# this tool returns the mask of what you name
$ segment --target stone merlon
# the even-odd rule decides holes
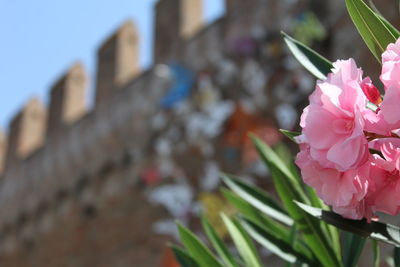
[[[97,67],[96,92],[96,107],[107,101],[111,97],[115,94],[115,91],[123,86],[139,73],[139,64],[138,60],[139,56],[139,38],[136,27],[132,21],[126,21],[112,36],[107,39],[99,49],[97,53],[98,66]]]
[[[202,10],[202,0],[159,0],[155,7],[155,28],[154,57],[154,63],[165,62],[172,59],[178,59],[182,47],[182,41],[190,38],[203,27]]]
[[[47,113],[43,104],[36,98],[32,98],[24,107],[13,119],[10,124],[9,129],[8,146],[6,156],[6,167],[8,168],[13,166],[17,162],[25,158],[26,157],[43,144],[44,140],[47,117]]]
[[[83,67],[80,63],[76,63],[54,84],[51,90],[50,95],[49,111],[47,133],[50,136],[57,132],[62,131],[64,127],[70,125],[82,116],[86,112],[85,99],[85,91],[87,84],[87,75]]]
[[[7,145],[7,136],[3,133],[5,132],[0,131],[0,176],[4,170],[5,164],[5,160]]]

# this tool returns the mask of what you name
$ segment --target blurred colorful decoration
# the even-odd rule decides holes
[[[180,265],[177,261],[171,249],[172,248],[170,248],[166,246],[164,249],[162,258],[161,262],[160,267],[180,267]]]
[[[224,213],[228,215],[234,214],[235,210],[224,198],[219,195],[215,193],[210,193],[204,192],[199,194],[199,200],[202,205],[203,209],[203,214],[208,220],[213,227],[220,236],[223,237],[227,236],[228,234],[227,230],[221,218],[220,213]]]
[[[217,103],[214,105],[210,106],[203,112],[198,112],[188,116],[185,125],[187,134],[190,142],[194,142],[202,138],[213,138],[222,133],[223,125],[226,120],[232,113],[234,109],[234,104],[230,101],[222,101]]]
[[[264,43],[262,47],[262,54],[266,57],[271,58],[275,58],[280,57],[283,53],[282,39],[280,33],[278,32],[270,32],[266,35]]]
[[[188,185],[184,184],[171,184],[169,185],[164,185],[156,188],[149,193],[148,198],[151,203],[161,205],[165,207],[173,217],[185,221],[190,214],[194,193],[192,189]]]
[[[278,105],[275,110],[275,115],[279,124],[280,128],[285,129],[292,130],[296,125],[296,123],[298,119],[298,114],[295,108],[291,105],[287,103],[283,103],[279,105]]]
[[[152,227],[152,231],[155,233],[163,235],[170,236],[174,238],[178,238],[178,233],[174,219],[163,219],[153,223]]]
[[[310,12],[305,12],[298,15],[295,20],[293,26],[293,36],[294,38],[308,46],[312,45],[314,41],[320,41],[326,39],[327,33],[324,27],[314,13]]]
[[[256,41],[252,38],[248,36],[238,38],[233,42],[232,47],[232,52],[238,55],[247,57],[251,57],[256,55],[258,50],[258,45]]]
[[[260,126],[251,130],[251,132],[268,144],[273,145],[279,142],[281,139],[280,133],[277,131],[276,127],[274,127],[270,125],[263,125],[265,126]],[[251,164],[259,159],[259,155],[256,150],[253,143],[250,138],[246,138],[243,147],[243,153],[242,160],[245,165]]]
[[[240,104],[236,104],[233,112],[230,117],[227,121],[225,125],[225,133],[223,138],[226,146],[233,147],[241,147],[244,143],[250,128],[255,124],[254,117],[245,110]]]
[[[220,170],[216,161],[210,161],[205,164],[204,170],[204,174],[200,182],[201,188],[202,190],[207,191],[212,191],[216,189],[220,182]]]
[[[280,135],[277,129],[268,121],[263,116],[252,114],[244,109],[241,105],[238,104],[231,116],[226,122],[225,133],[223,137],[224,143],[227,148],[235,148],[243,153],[242,160],[245,164],[257,159],[257,154],[249,138],[249,134],[253,133],[269,144],[272,145],[280,140]]]
[[[217,62],[217,68],[216,79],[219,84],[223,86],[227,86],[232,83],[236,75],[239,75],[239,71],[237,67],[233,61],[227,58],[222,58],[221,60]]]
[[[162,98],[161,103],[162,108],[171,108],[184,99],[189,96],[194,80],[193,73],[189,70],[180,64],[176,63],[173,63],[169,66],[173,82],[170,91]]]
[[[203,110],[205,110],[211,106],[215,105],[219,99],[220,97],[218,90],[215,88],[212,82],[210,75],[206,73],[203,73],[199,75],[198,80],[198,90],[194,98],[195,101],[198,106]]]
[[[267,78],[263,70],[260,65],[254,59],[249,59],[245,61],[243,68],[241,80],[243,85],[246,90],[252,97],[255,104],[260,107],[265,106],[267,101],[264,93],[264,89],[267,82]]]
[[[146,168],[141,171],[139,176],[142,183],[147,186],[153,186],[159,183],[162,178],[159,171],[156,167],[149,167],[147,168]]]

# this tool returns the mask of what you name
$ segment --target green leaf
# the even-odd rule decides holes
[[[274,145],[273,150],[278,158],[280,158],[282,162],[286,165],[286,167],[297,181],[298,183],[302,185],[304,184],[298,170],[299,170],[297,166],[294,164],[292,151],[289,149],[287,145],[282,142],[281,142]]]
[[[341,258],[341,247],[339,233],[336,227],[333,226],[325,223],[322,220],[320,224],[322,229],[325,233],[327,233],[331,238],[331,244],[338,258]],[[309,198],[312,206],[327,210],[329,209],[318,196],[314,189],[308,186],[306,186],[306,191]]]
[[[182,242],[186,248],[190,256],[197,262],[200,267],[207,267],[211,266],[222,267],[219,261],[213,256],[211,252],[193,233],[179,223],[177,224],[180,237]]]
[[[298,234],[298,230],[293,233],[289,233],[289,229],[286,227],[269,218],[262,215],[259,211],[237,195],[230,191],[226,190],[222,190],[223,194],[232,205],[237,208],[240,213],[241,217],[255,224],[276,238],[284,241],[290,243],[294,240],[298,239],[290,234],[296,235]],[[293,242],[295,248],[299,251],[306,255],[310,255],[310,251],[304,242],[301,239],[297,242]],[[295,225],[292,225],[292,229],[296,229]]]
[[[294,248],[297,242],[297,228],[295,223],[291,228],[290,230],[289,243],[292,248]],[[294,264],[289,262],[286,262],[286,267],[290,267],[294,266]]]
[[[381,15],[377,15],[382,22],[388,29],[397,40],[400,36],[400,32],[386,19],[382,16]]]
[[[199,267],[199,266],[189,254],[183,249],[173,245],[170,245],[171,248],[177,260],[182,267]]]
[[[224,263],[225,266],[230,267],[237,267],[238,265],[235,261],[234,257],[231,254],[221,239],[204,216],[201,217],[203,228],[208,238],[215,249],[221,258]]]
[[[249,203],[258,209],[272,218],[285,224],[289,226],[293,224],[293,221],[287,214],[273,199],[269,197],[262,191],[255,187],[253,187],[231,176],[222,173],[221,177],[224,182],[230,189]]]
[[[330,236],[321,226],[319,221],[308,215],[297,206],[293,201],[294,200],[302,201],[303,200],[309,202],[309,200],[302,188],[299,181],[272,149],[256,137],[252,136],[253,140],[260,155],[267,165],[271,172],[275,187],[290,216],[298,223],[299,230],[303,232],[305,242],[310,248],[323,266],[341,266],[339,259],[332,247]]]
[[[395,247],[393,252],[394,266],[396,267],[400,267],[400,247]]]
[[[282,142],[279,142],[273,146],[273,149],[274,151],[280,159],[284,162],[286,166],[290,169],[290,164],[293,163],[293,156],[291,151],[287,146],[287,145]]]
[[[310,200],[310,204],[313,206],[318,207],[324,209],[328,209],[329,207],[325,205],[321,199],[318,196],[315,190],[311,187],[307,185],[306,188],[306,192]]]
[[[362,220],[353,220],[344,218],[337,214],[333,212],[322,210],[318,208],[312,207],[302,203],[295,201],[297,205],[309,214],[317,218],[335,226],[340,229],[359,235],[363,237],[367,237],[390,244],[396,246],[400,246],[400,228],[396,226],[373,221],[369,223],[364,219]]]
[[[345,0],[348,12],[360,34],[366,44],[378,61],[381,62],[381,55],[385,50],[390,43],[394,43],[396,39],[391,32],[374,12],[361,0]]]
[[[270,165],[270,169],[273,177],[276,189],[280,197],[292,218],[298,223],[299,229],[303,234],[305,242],[310,248],[323,266],[341,266],[330,241],[330,237],[321,227],[320,222],[311,217],[296,206],[293,200],[299,199],[299,197],[294,190],[290,182],[274,165]]]
[[[365,244],[366,239],[362,237],[349,232],[343,232],[343,261],[344,267],[355,267],[357,264],[362,251]]]
[[[263,216],[263,214],[259,212],[259,210],[254,207],[236,194],[230,191],[222,189],[221,190],[228,202],[234,206],[240,213],[242,215],[247,218],[253,222],[270,230],[270,231],[284,239],[288,239],[289,237],[288,232],[288,228],[271,219],[268,217]]]
[[[337,228],[331,225],[324,223],[324,226],[326,226],[328,231],[331,236],[331,245],[335,252],[337,257],[339,258],[343,257],[341,255],[341,250],[340,237],[339,232]],[[323,227],[322,225],[321,227]]]
[[[316,266],[315,262],[310,254],[304,254],[294,249],[296,248],[289,243],[277,238],[250,221],[245,219],[241,219],[241,223],[246,231],[247,231],[252,238],[264,247],[284,260],[290,263],[295,263],[300,262],[307,263],[311,266]]]
[[[371,240],[372,249],[373,251],[374,267],[379,267],[380,265],[380,250],[378,242],[375,240]]]
[[[295,139],[295,137],[300,135],[302,133],[298,132],[290,131],[282,129],[279,129],[280,132],[286,136],[291,140],[296,143],[297,143]]]
[[[283,36],[284,40],[287,45],[289,49],[297,60],[312,74],[317,78],[323,80],[325,79],[328,73],[330,73],[333,66],[331,62],[307,46],[291,37],[285,33],[281,32]]]
[[[288,182],[290,186],[295,192],[298,198],[296,199],[302,202],[309,204],[309,200],[305,193],[299,180],[296,174],[292,169],[288,167],[286,163],[264,142],[254,135],[250,135],[253,142],[262,159],[267,165],[269,167],[272,165],[276,167],[278,171],[282,173],[283,176],[289,180]]]
[[[246,232],[242,227],[235,219],[231,219],[224,214],[221,214],[223,220],[232,238],[234,243],[246,266],[253,267],[261,267],[260,261],[258,256],[254,245]]]
[[[376,7],[373,2],[374,1],[369,0],[369,4],[371,8],[375,13],[377,16],[383,23],[388,29],[396,39],[400,37],[400,33],[387,19],[383,17],[381,13]]]

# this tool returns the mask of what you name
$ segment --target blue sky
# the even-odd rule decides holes
[[[56,79],[73,63],[79,60],[85,65],[91,77],[90,87],[93,88],[93,76],[95,72],[95,56],[96,50],[103,40],[108,36],[125,20],[130,18],[136,22],[141,37],[141,56],[140,61],[143,68],[149,67],[151,63],[153,16],[153,8],[156,0],[66,0],[62,1],[46,0],[0,0],[0,123],[0,127],[6,130],[8,121],[30,97],[37,96],[46,102],[48,89]],[[203,0],[205,7],[205,20],[210,22],[222,15],[224,11],[224,0]]]

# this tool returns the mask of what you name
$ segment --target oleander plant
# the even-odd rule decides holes
[[[331,62],[300,42],[283,33],[284,40],[296,59],[318,79],[314,90],[309,98],[309,105],[304,109],[300,120],[301,132],[280,131],[298,145],[300,151],[292,162],[275,148],[270,147],[255,136],[251,137],[260,156],[270,171],[280,203],[278,203],[262,189],[230,175],[222,174],[222,179],[226,187],[220,189],[222,193],[236,211],[234,215],[220,214],[230,237],[229,241],[220,236],[204,216],[202,222],[206,239],[202,240],[178,222],[178,228],[182,246],[170,245],[180,265],[185,267],[236,266],[272,266],[262,261],[260,252],[265,249],[283,259],[287,266],[308,266],[345,267],[356,266],[366,242],[370,242],[372,261],[370,266],[380,266],[379,241],[393,246],[393,254],[387,262],[388,266],[400,266],[400,227],[380,222],[378,215],[383,213],[393,216],[400,214],[400,32],[371,5],[367,5],[363,0],[345,0],[349,15],[367,46],[381,65],[380,81],[383,85],[383,96],[369,77],[365,77],[353,58]]]

